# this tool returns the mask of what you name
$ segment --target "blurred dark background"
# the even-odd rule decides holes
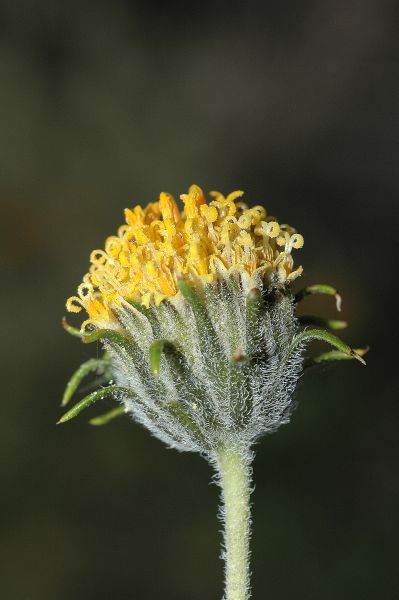
[[[63,387],[71,372],[97,349],[84,347],[61,329],[65,298],[73,293],[87,267],[89,253],[121,224],[123,207],[155,200],[161,189],[179,196],[193,181],[207,190],[245,189],[249,204],[263,203],[284,222],[294,224],[305,237],[305,247],[296,256],[306,269],[302,283],[329,282],[343,291],[343,317],[352,323],[343,338],[354,346],[371,345],[367,368],[351,362],[307,374],[298,388],[299,406],[290,425],[259,443],[255,468],[253,567],[254,599],[271,598],[305,600],[390,600],[398,597],[398,397],[395,389],[397,244],[399,129],[398,3],[381,0],[199,3],[103,1],[0,1],[0,133],[2,394],[0,413],[1,472],[0,597],[6,600],[217,599],[222,597],[222,564],[219,557],[218,489],[210,484],[211,468],[198,456],[169,451],[139,427],[122,418],[101,429],[88,426],[87,414],[67,425],[56,427]],[[308,299],[306,309],[334,316],[332,299]]]

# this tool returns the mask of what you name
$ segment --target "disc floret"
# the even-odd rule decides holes
[[[108,237],[104,249],[94,250],[90,256],[90,270],[84,277],[76,295],[67,300],[67,309],[71,312],[80,312],[83,307],[90,317],[82,326],[83,330],[87,325],[104,326],[107,322],[112,326],[116,325],[115,314],[126,301],[134,301],[148,307],[153,303],[156,307],[166,298],[172,298],[179,294],[178,281],[185,278],[198,288],[207,283],[211,283],[233,271],[241,271],[250,277],[260,275],[264,280],[275,281],[282,285],[295,279],[302,273],[302,267],[294,268],[291,250],[303,247],[303,237],[288,225],[280,224],[260,205],[250,208],[242,200],[243,191],[235,191],[225,197],[220,192],[211,192],[211,200],[208,204],[200,187],[192,185],[187,194],[180,195],[184,208],[180,210],[174,198],[168,193],[161,193],[158,202],[149,203],[144,209],[140,206],[125,210],[126,223],[118,229],[117,235]]]

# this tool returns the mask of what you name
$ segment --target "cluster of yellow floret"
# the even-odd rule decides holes
[[[193,184],[187,193],[180,196],[185,208],[181,212],[171,194],[161,192],[158,202],[150,203],[144,209],[140,206],[125,210],[126,223],[119,228],[116,236],[107,237],[104,250],[94,250],[90,257],[91,266],[75,296],[68,298],[66,305],[69,312],[80,312],[83,307],[90,317],[82,325],[83,329],[88,325],[104,326],[114,318],[114,311],[130,300],[138,302],[147,307],[151,304],[158,305],[164,299],[179,294],[177,282],[180,277],[192,281],[211,282],[235,269],[246,272],[251,276],[260,271],[268,277],[272,272],[281,284],[292,281],[302,273],[302,266],[294,270],[291,249],[303,247],[303,237],[288,225],[281,225],[260,205],[250,208],[241,199],[243,191],[234,191],[225,197],[220,192],[210,192],[212,199],[208,204],[201,189]]]

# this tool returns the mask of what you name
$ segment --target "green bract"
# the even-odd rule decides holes
[[[183,280],[179,282],[180,295],[163,301],[158,307],[145,308],[135,303],[120,309],[118,316],[123,330],[96,330],[91,333],[79,334],[84,342],[101,341],[106,351],[106,358],[88,361],[75,373],[67,387],[63,405],[69,400],[83,377],[92,371],[107,373],[113,384],[90,394],[63,416],[61,422],[69,420],[100,398],[111,396],[122,404],[123,410],[170,446],[187,451],[196,451],[211,457],[221,447],[240,446],[248,448],[263,434],[273,431],[288,421],[294,405],[292,394],[303,367],[303,357],[307,344],[314,339],[325,341],[334,347],[335,351],[317,357],[314,362],[351,357],[363,361],[360,355],[328,331],[303,325],[309,323],[324,324],[332,329],[341,329],[346,322],[309,317],[296,319],[296,303],[309,293],[327,293],[338,296],[331,286],[313,286],[294,297],[289,287],[266,288],[259,279],[252,282],[257,284],[248,291],[239,271],[205,286],[199,292]],[[66,326],[73,335],[78,332]]]

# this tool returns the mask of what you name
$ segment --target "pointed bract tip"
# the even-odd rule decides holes
[[[240,350],[239,350],[234,353],[233,357],[232,357],[235,362],[243,362],[247,360],[247,356]]]
[[[340,330],[344,329],[348,327],[348,323],[347,321],[339,320],[332,320],[330,321],[331,327],[331,329]]]
[[[342,297],[337,290],[335,294],[336,308],[338,312],[341,312],[342,306]]]
[[[83,334],[80,330],[68,324],[65,315],[62,319],[62,326],[66,332],[67,331],[70,335],[77,337],[82,338]]]
[[[366,366],[367,363],[366,362],[363,357],[354,350],[351,351],[351,356],[360,362],[364,365]]]
[[[256,299],[260,297],[261,296],[261,292],[258,288],[254,287],[248,293],[247,299]]]

